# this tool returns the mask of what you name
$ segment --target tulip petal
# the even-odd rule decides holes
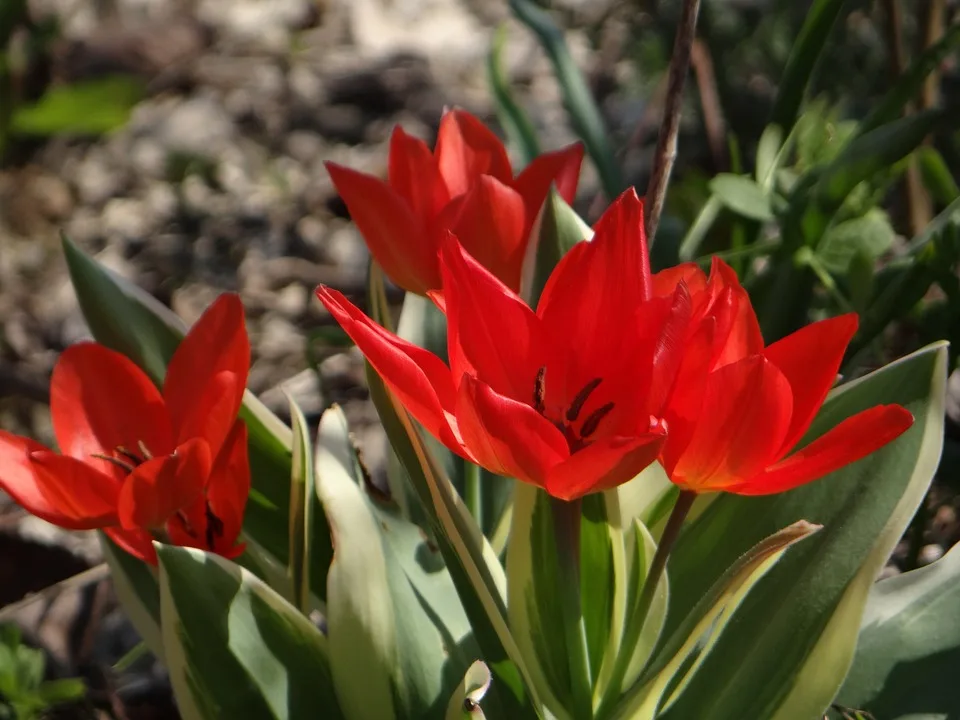
[[[702,407],[689,443],[679,454],[679,459],[673,468],[667,467],[668,474],[677,485],[693,490],[720,490],[753,476],[778,459],[777,453],[790,422],[792,407],[792,397],[788,381],[774,365],[761,356],[752,356],[714,371],[707,380]]]
[[[398,285],[409,291],[421,294],[440,286],[435,238],[421,225],[413,211],[402,197],[378,178],[331,163],[325,164],[336,188],[347,207],[351,217],[364,239],[371,253],[389,277]]]
[[[533,402],[537,374],[541,367],[554,364],[554,353],[537,317],[525,303],[498,279],[467,254],[454,237],[448,236],[441,249],[441,264],[448,329],[448,350],[453,378],[465,373],[477,376],[496,392],[529,405]]]
[[[528,223],[532,224],[534,218],[539,212],[547,196],[551,185],[555,185],[559,194],[567,204],[572,204],[575,198],[584,152],[582,143],[575,143],[560,150],[543,154],[533,159],[530,163],[516,178],[512,186],[523,198],[528,212]]]
[[[82,515],[78,517],[76,513],[54,503],[42,489],[31,456],[36,453],[49,452],[47,448],[35,441],[0,430],[0,489],[10,495],[16,503],[32,514],[52,524],[68,529],[88,529],[92,527],[99,527],[104,519],[108,519],[109,512],[104,515],[87,517]]]
[[[62,455],[44,449],[30,453],[31,465],[34,471],[36,489],[46,502],[36,509],[52,508],[59,517],[49,519],[54,523],[70,529],[91,529],[117,524],[117,504],[120,485],[114,478],[95,469],[88,464],[74,458]],[[29,511],[34,512],[34,508],[24,505]],[[34,498],[32,491],[27,497]],[[37,511],[37,516],[44,517]]]
[[[652,275],[651,282],[652,296],[657,297],[671,296],[674,292],[681,281],[686,285],[692,297],[697,297],[707,289],[707,277],[702,270],[696,263],[688,262],[669,268],[663,269]]]
[[[365,315],[337,291],[320,285],[316,292],[321,302],[355,343],[368,361],[396,395],[400,401],[425,428],[451,450],[463,454],[461,444],[451,425],[456,395],[449,368],[435,355],[392,334]]]
[[[524,202],[517,192],[492,177],[482,176],[467,193],[450,203],[441,214],[437,224],[452,231],[463,246],[475,259],[515,292],[519,287],[521,273],[527,238]]]
[[[625,192],[609,207],[595,227],[594,240],[578,243],[562,258],[548,279],[539,302],[537,313],[543,320],[551,336],[558,340],[570,337],[577,345],[586,365],[599,368],[607,365],[621,350],[625,328],[634,318],[637,310],[650,296],[651,285],[648,252],[643,223],[643,205],[632,189]]]
[[[235,557],[243,552],[243,545],[238,546],[236,542],[242,528],[245,509],[251,486],[250,468],[248,458],[247,429],[244,423],[237,421],[214,464],[207,487],[206,500],[206,518],[205,541],[208,549],[229,557]],[[216,519],[212,523],[211,516]]]
[[[194,438],[177,447],[175,454],[154,458],[137,467],[126,480],[120,492],[117,508],[121,526],[128,530],[137,528],[150,529],[160,529],[171,516],[194,503],[202,494],[210,472],[212,462],[209,445],[204,439]]]
[[[807,430],[834,383],[846,349],[856,331],[858,323],[857,316],[851,313],[811,324],[772,344],[764,352],[764,356],[780,369],[791,385],[794,401],[793,417],[779,454],[783,455],[797,443]]]
[[[86,342],[70,346],[61,355],[51,376],[51,414],[55,436],[63,454],[78,459],[119,480],[124,476],[123,470],[105,461],[91,457],[96,454],[113,455],[119,446],[140,455],[139,443],[143,443],[152,454],[167,454],[174,446],[169,417],[160,392],[143,372],[128,358],[101,345]]]
[[[392,133],[389,152],[388,183],[398,196],[403,199],[424,228],[432,226],[439,213],[449,201],[450,197],[434,156],[423,141],[408,134],[398,125]]]
[[[910,428],[914,420],[910,412],[898,405],[886,405],[871,408],[848,418],[819,438],[800,450],[748,481],[725,489],[729,492],[745,495],[764,495],[787,491],[817,479],[867,456],[893,440]]]
[[[451,197],[456,197],[467,192],[482,175],[487,175],[509,184],[514,177],[505,147],[498,137],[478,119],[465,111],[455,109],[445,113],[441,119],[435,153],[440,171]]]
[[[566,441],[560,431],[528,405],[500,395],[488,386],[469,375],[464,375],[460,385],[456,409],[458,426],[465,446],[478,464],[494,472],[540,486],[544,485],[550,468],[563,460],[569,453]]]
[[[664,438],[662,434],[647,434],[636,437],[612,437],[592,444],[550,469],[546,483],[546,491],[552,496],[569,501],[591,493],[611,489],[627,482],[635,477],[656,459]]]
[[[758,321],[747,292],[740,284],[735,272],[728,264],[715,256],[712,260],[711,274],[707,285],[710,292],[716,299],[726,293],[726,317],[722,319],[717,311],[712,312],[718,316],[717,336],[715,340],[720,343],[713,363],[713,367],[719,367],[755,354],[763,352],[764,344]]]
[[[148,531],[140,529],[125,530],[119,527],[108,527],[103,530],[117,546],[129,554],[142,560],[152,565],[157,565],[157,558],[155,549],[153,545],[153,538]]]
[[[169,411],[177,443],[181,443],[192,437],[201,436],[207,440],[213,453],[217,452],[240,408],[250,365],[250,346],[245,326],[243,306],[238,296],[232,293],[222,295],[207,309],[181,342],[170,361],[163,389],[163,396]]]

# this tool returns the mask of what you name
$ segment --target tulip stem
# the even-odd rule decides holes
[[[474,518],[481,531],[483,531],[483,512],[482,483],[479,466],[465,460],[464,481],[464,499],[469,511]]]
[[[600,719],[607,717],[622,694],[622,685],[654,599],[659,582],[665,570],[669,554],[679,535],[685,519],[697,497],[697,493],[690,491],[681,491],[673,507],[656,550],[633,612],[626,625],[620,647],[608,685],[595,716]]]
[[[581,500],[566,501],[551,498],[553,526],[558,553],[559,595],[570,679],[573,710],[572,717],[576,720],[589,720],[592,716],[592,676],[590,667],[585,625],[582,613],[580,575],[580,556]]]

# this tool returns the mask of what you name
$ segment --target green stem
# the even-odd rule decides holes
[[[633,656],[633,652],[640,638],[649,611],[655,597],[658,584],[664,572],[669,554],[679,534],[685,519],[697,496],[695,492],[683,490],[679,495],[670,515],[655,553],[634,610],[627,623],[607,689],[598,708],[596,716],[600,718],[608,717],[621,693],[621,687]]]
[[[465,460],[464,467],[464,499],[469,511],[474,518],[479,528],[483,531],[483,501],[481,489],[482,483],[479,466]]]
[[[558,551],[559,593],[573,704],[573,719],[578,720],[589,720],[592,716],[592,676],[590,668],[585,626],[582,615],[580,575],[580,547],[581,499],[568,502],[551,498],[551,503],[554,531]]]

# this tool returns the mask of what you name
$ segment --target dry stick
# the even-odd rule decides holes
[[[946,0],[928,0],[922,20],[923,31],[921,39],[920,54],[940,40],[944,33],[944,25],[947,12]],[[938,103],[940,75],[939,71],[935,70],[927,76],[923,88],[920,101],[921,110],[928,109],[934,107]]]
[[[919,167],[915,158],[910,158],[905,173],[905,198],[911,234],[915,237],[923,230],[932,218],[932,209],[929,197],[923,186]],[[890,53],[890,65],[891,81],[895,82],[903,73],[907,63],[902,34],[903,21],[900,0],[884,0],[884,7],[887,17],[887,43]],[[908,116],[912,111],[912,104],[905,108],[904,114]]]
[[[717,87],[713,64],[709,51],[702,40],[695,38],[692,48],[691,62],[699,93],[704,125],[716,172],[727,171],[726,146],[726,125]]]
[[[646,232],[649,242],[652,246],[663,207],[666,191],[676,154],[682,98],[685,80],[690,66],[691,49],[694,40],[700,0],[684,0],[679,24],[677,30],[670,67],[664,120],[659,133],[652,174],[645,197]]]

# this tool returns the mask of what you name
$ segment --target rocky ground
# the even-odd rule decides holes
[[[323,167],[328,159],[374,173],[385,169],[388,133],[396,122],[429,140],[445,105],[459,105],[490,119],[493,115],[483,64],[494,28],[508,18],[505,4],[473,0],[110,0],[36,0],[36,13],[55,12],[64,24],[52,72],[65,81],[121,71],[135,73],[148,83],[149,93],[123,129],[97,140],[58,138],[23,152],[14,165],[0,172],[0,427],[51,443],[47,380],[60,350],[88,335],[66,275],[57,235],[61,230],[100,261],[148,290],[191,323],[221,290],[238,291],[244,300],[254,355],[249,387],[282,416],[286,411],[282,382],[310,415],[332,401],[341,402],[377,457],[375,417],[363,391],[359,358],[353,353],[324,356],[321,330],[330,322],[311,292],[320,282],[360,293],[368,256]],[[55,674],[83,674],[92,685],[90,716],[122,718],[176,718],[162,672],[146,659],[121,674],[105,671],[137,642],[116,605],[107,578],[97,569],[74,586],[0,612],[0,621],[16,619],[49,651]],[[0,607],[101,562],[96,539],[76,533],[62,533],[0,502]],[[525,30],[508,23],[507,66],[548,148],[573,140],[545,58]],[[933,502],[932,519],[899,550],[929,563],[957,538],[953,502]],[[636,126],[641,108],[622,102],[607,117],[616,130]],[[587,68],[604,61],[586,53],[587,41],[574,33],[568,40]],[[587,210],[596,194],[597,180],[586,170],[579,203]]]

